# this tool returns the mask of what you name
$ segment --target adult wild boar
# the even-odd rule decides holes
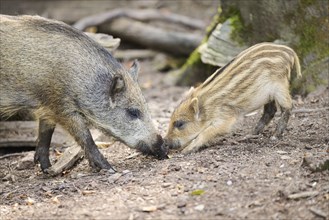
[[[91,166],[98,169],[112,169],[111,166],[99,151],[93,140],[89,130],[89,126],[94,126],[102,131],[119,139],[131,148],[135,148],[145,153],[152,154],[160,158],[165,158],[167,153],[163,146],[163,140],[157,133],[152,122],[148,108],[137,82],[138,65],[136,61],[128,72],[111,55],[108,51],[79,31],[61,22],[47,19],[37,16],[12,16],[0,15],[0,113],[6,116],[10,116],[21,110],[30,109],[39,120],[39,131],[35,158],[35,162],[39,162],[44,173],[51,165],[49,158],[49,147],[56,124],[60,124],[77,142],[83,148]]]

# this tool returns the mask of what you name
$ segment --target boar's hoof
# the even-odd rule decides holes
[[[104,162],[94,161],[93,162],[89,161],[90,166],[94,169],[98,171],[103,170],[101,169],[108,170],[112,173],[112,172],[115,173],[116,171],[106,160],[105,164]]]
[[[104,156],[99,153],[100,154],[94,153],[98,155],[96,156],[92,154],[91,155],[93,156],[89,157],[87,156],[90,166],[94,169],[98,171],[102,170],[100,169],[110,170],[114,172],[116,172],[116,171],[108,162],[104,157]]]
[[[49,158],[50,157],[41,154],[40,156],[39,151],[36,151],[36,152],[34,156],[34,162],[35,164],[40,163],[41,171],[42,169],[43,173],[48,173],[47,171],[50,166],[51,168],[51,164]]]

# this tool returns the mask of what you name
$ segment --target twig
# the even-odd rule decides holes
[[[327,217],[326,213],[325,213],[321,210],[314,207],[311,207],[309,210],[314,214],[323,218],[326,218]]]
[[[23,155],[27,153],[25,152],[20,152],[16,153],[6,154],[2,156],[0,156],[0,160],[3,159],[10,157],[23,156],[25,156]]]
[[[78,188],[76,187],[74,183],[72,183],[73,187],[76,189],[79,194],[82,194],[82,191]]]
[[[236,140],[238,142],[246,142],[247,141],[248,143],[249,140],[258,139],[259,137],[259,135],[248,135],[244,137]]]
[[[324,107],[324,108],[308,109],[298,109],[292,110],[292,113],[308,113],[313,112],[324,111],[329,110],[329,107]]]
[[[123,17],[127,17],[135,20],[142,21],[155,21],[155,20],[168,22],[183,25],[190,28],[199,29],[204,29],[207,25],[202,21],[200,20],[169,12],[163,12],[158,10],[148,9],[143,10],[129,9],[116,9],[111,11],[100,14],[90,16],[83,18],[74,24],[74,27],[80,30],[83,30],[91,26],[96,26],[101,24],[105,22],[111,21],[117,18]]]
[[[308,191],[304,192],[298,193],[288,195],[288,198],[291,199],[297,199],[311,197],[316,196],[320,193],[317,191]]]

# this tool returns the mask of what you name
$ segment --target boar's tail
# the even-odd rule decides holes
[[[297,78],[300,78],[302,76],[301,72],[301,68],[299,59],[296,53],[294,51],[294,70],[297,76]]]

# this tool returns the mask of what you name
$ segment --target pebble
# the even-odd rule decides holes
[[[275,152],[279,153],[277,154],[287,154],[289,152],[279,150]]]
[[[206,207],[202,204],[195,206],[194,209],[200,211],[204,210],[204,207]]]
[[[166,188],[172,185],[172,183],[163,183],[162,186],[164,188]]]
[[[286,155],[282,155],[281,158],[283,160],[287,160],[291,159],[291,157]]]
[[[227,183],[228,186],[231,186],[232,185],[232,181],[230,180],[228,180]]]
[[[186,207],[187,203],[186,205],[186,202],[180,202],[177,204],[177,208],[181,208]]]

